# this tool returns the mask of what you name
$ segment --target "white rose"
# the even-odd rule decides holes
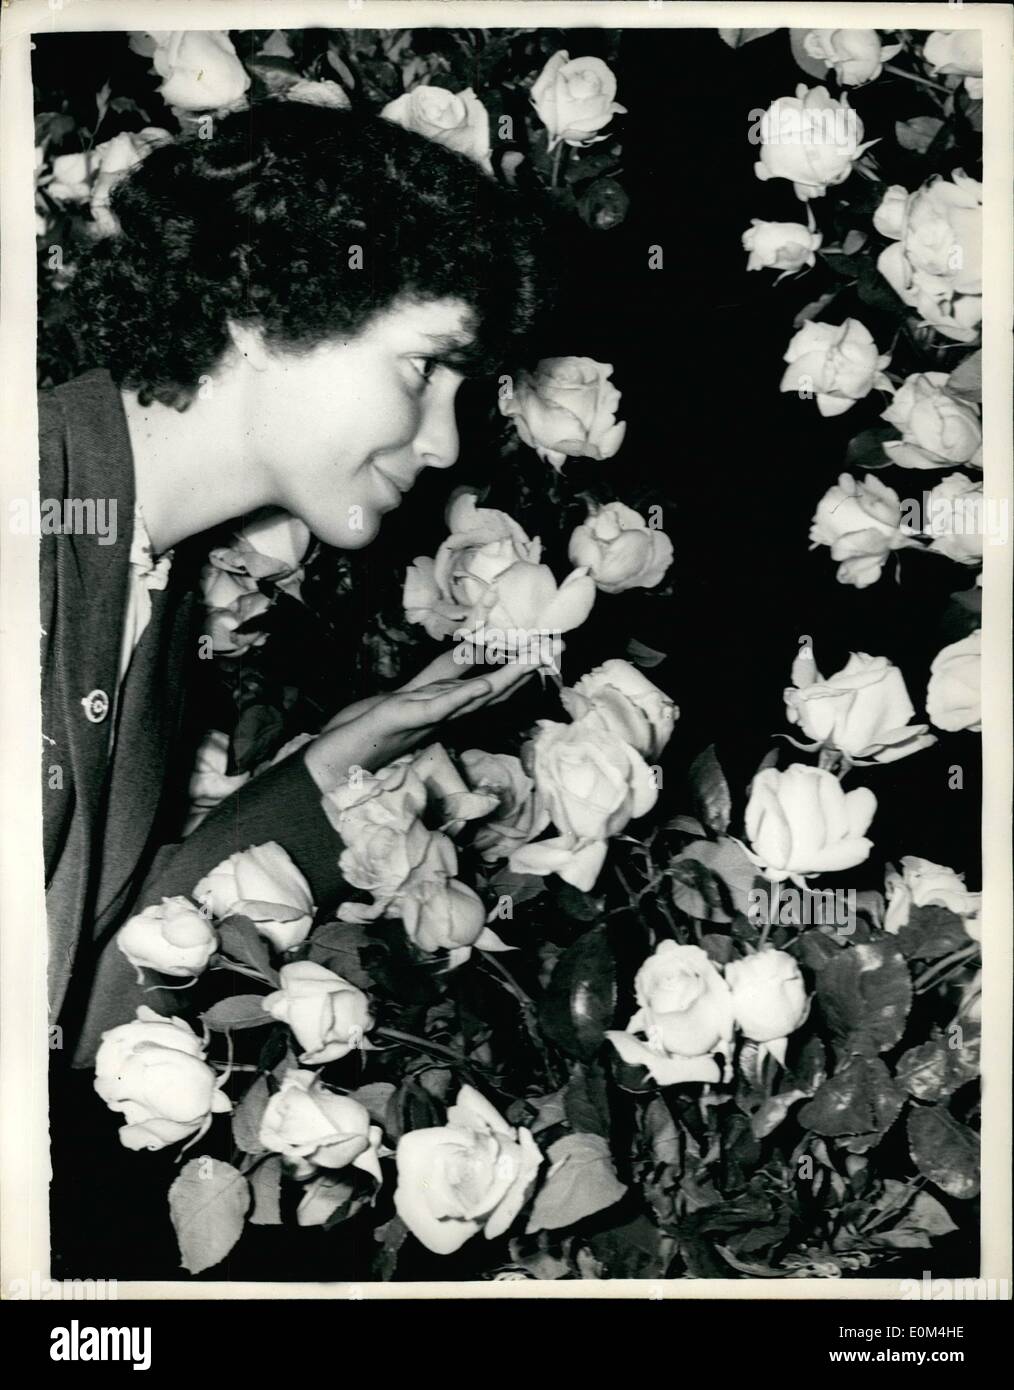
[[[432,637],[471,636],[482,642],[482,628],[489,627],[492,642],[497,640],[495,634],[508,634],[512,642],[522,645],[533,633],[570,631],[585,621],[595,601],[595,584],[582,570],[574,570],[560,586],[548,566],[539,563],[542,548],[538,540],[530,541],[520,526],[504,512],[477,507],[474,494],[467,492],[454,499],[447,514],[450,534],[433,559],[418,556],[406,575],[403,598],[407,620],[422,624]]]
[[[236,54],[234,46],[225,31],[148,31],[155,42],[155,50],[152,59],[155,72],[164,79],[159,89],[166,104],[186,111],[220,109],[238,104],[249,88],[251,79]]]
[[[250,778],[250,772],[227,775],[229,744],[229,736],[220,730],[211,730],[204,738],[198,749],[189,784],[190,812],[185,833],[190,833],[218,803],[244,785]]]
[[[965,730],[976,731],[981,730],[981,630],[977,630],[968,636],[943,648],[932,661],[926,700],[927,711],[931,722],[938,728],[950,732]]]
[[[156,1150],[207,1131],[213,1114],[231,1112],[231,1102],[217,1086],[216,1074],[205,1061],[204,1044],[180,1018],[165,1019],[146,1006],[138,1007],[135,1020],[104,1032],[95,1060],[95,1091],[112,1111],[123,1114],[127,1122],[118,1130],[121,1143],[129,1149]]]
[[[219,919],[232,914],[247,916],[278,951],[285,951],[299,945],[309,933],[315,910],[309,884],[283,848],[272,841],[233,854],[202,878],[194,888],[194,896]]]
[[[908,190],[902,185],[891,185],[887,190],[873,215],[873,223],[876,230],[886,237],[896,240],[902,235],[906,216],[909,196]]]
[[[864,129],[861,120],[849,105],[847,94],[835,101],[822,86],[811,89],[800,83],[795,96],[777,99],[761,118],[758,134],[761,145],[760,158],[754,167],[757,177],[763,180],[782,177],[791,180],[798,198],[805,200],[825,195],[828,187],[842,183],[850,175],[854,163],[873,142],[863,144]]]
[[[826,545],[830,547],[832,558],[839,563],[837,577],[839,582],[864,588],[878,580],[888,556],[893,550],[919,544],[912,537],[911,529],[901,523],[901,504],[898,495],[872,474],[867,474],[861,483],[847,473],[839,476],[838,484],[829,489],[818,505],[810,531],[811,546]]]
[[[220,654],[236,655],[263,644],[267,639],[265,633],[251,632],[239,633],[238,629],[249,621],[261,616],[271,608],[270,597],[260,593],[254,580],[243,574],[233,574],[208,562],[201,571],[201,585],[206,611],[204,622],[205,632],[211,637],[213,650]]]
[[[799,884],[806,875],[847,870],[865,861],[873,847],[866,834],[876,809],[876,799],[871,790],[861,787],[844,793],[838,778],[828,770],[795,764],[783,771],[766,767],[754,777],[745,816],[745,827],[754,860],[772,881],[779,882],[787,878]]]
[[[394,1199],[396,1211],[414,1236],[429,1250],[438,1254],[452,1254],[481,1230],[488,1240],[503,1235],[518,1216],[531,1193],[542,1156],[529,1130],[510,1127],[489,1102],[470,1086],[463,1085],[448,1113],[447,1126],[410,1131],[399,1139],[396,1154],[398,1183]]]
[[[924,534],[934,537],[929,549],[965,565],[979,565],[983,561],[984,497],[982,481],[974,481],[961,474],[955,473],[944,478],[926,497],[926,524]]]
[[[924,321],[955,342],[975,341],[982,315],[982,184],[956,169],[947,181],[937,174],[906,199],[903,209],[899,205],[897,185],[888,191],[875,220],[880,231],[896,241],[878,257],[877,268],[906,305],[917,310]]]
[[[368,998],[361,990],[325,967],[309,960],[301,960],[283,966],[279,973],[281,989],[263,997],[262,1006],[273,1018],[288,1025],[303,1050],[298,1060],[307,1064],[320,1065],[342,1059],[354,1050],[369,1050],[365,1035],[373,1025]]]
[[[382,1138],[382,1130],[372,1123],[366,1107],[349,1097],[340,1095],[327,1088],[313,1071],[291,1068],[282,1076],[280,1088],[268,1101],[261,1120],[259,1139],[264,1148],[282,1155],[290,1166],[292,1176],[301,1179],[311,1177],[318,1169],[339,1170],[351,1165],[369,1174],[379,1183],[383,1181],[378,1156]]]
[[[285,100],[301,102],[307,104],[338,109],[348,109],[350,105],[349,98],[341,85],[331,80],[314,81],[306,79],[302,79],[293,83],[284,90]]]
[[[657,788],[651,772],[639,752],[586,716],[568,726],[543,719],[535,736],[526,749],[526,762],[559,836],[530,844],[512,853],[509,862],[512,870],[544,875],[554,872],[573,886],[590,892],[605,861],[608,839],[623,830],[629,820],[644,815],[657,801]]]
[[[427,801],[426,787],[409,762],[399,760],[375,773],[362,771],[356,779],[345,779],[322,798],[322,807],[331,824],[347,846],[353,846],[371,837],[377,828],[389,828],[405,834],[425,809]]]
[[[624,740],[645,759],[654,760],[659,757],[671,738],[679,712],[673,701],[634,666],[622,659],[611,659],[581,677],[573,688],[565,688],[560,691],[561,702],[573,720],[587,719],[590,726],[596,725]]]
[[[471,157],[491,173],[491,151],[488,112],[470,87],[457,94],[436,86],[420,85],[389,103],[381,111],[381,116],[417,133]]]
[[[47,193],[56,201],[62,203],[79,203],[88,201],[90,195],[94,157],[91,152],[65,154],[54,157],[52,164],[52,177],[46,186]]]
[[[891,386],[882,369],[890,364],[890,354],[880,354],[869,330],[860,321],[849,318],[840,326],[809,321],[792,337],[783,359],[789,364],[782,378],[779,390],[815,393],[818,409],[823,416],[836,416],[845,412],[874,388],[890,390]]]
[[[626,432],[626,423],[615,421],[622,394],[611,382],[613,367],[586,357],[567,356],[542,359],[533,373],[520,372],[511,395],[499,402],[500,413],[514,421],[519,438],[559,472],[568,457],[581,457],[601,461],[613,457],[619,449]]]
[[[617,501],[589,511],[588,519],[574,530],[569,543],[568,556],[574,565],[587,568],[596,587],[607,593],[619,593],[635,587],[652,588],[659,584],[673,561],[674,551],[672,541],[664,531],[650,526],[636,510]]]
[[[115,235],[119,230],[119,224],[109,205],[112,190],[124,174],[141,162],[156,146],[172,142],[172,136],[167,130],[157,127],[146,127],[138,133],[123,133],[100,145],[93,152],[93,171],[95,176],[91,191],[90,210],[100,232],[105,235]]]
[[[923,54],[932,74],[959,75],[964,77],[964,85],[970,96],[980,100],[983,95],[983,84],[982,31],[969,29],[956,31],[935,31],[929,34],[923,48]]]
[[[454,952],[469,951],[471,947],[482,944],[481,939],[486,929],[486,909],[480,898],[469,886],[454,878],[438,879],[423,877],[416,886],[411,884],[400,900],[400,912],[409,939],[421,950],[427,953],[443,950]]]
[[[218,944],[216,935],[205,914],[185,897],[165,898],[132,917],[117,932],[116,943],[118,948],[137,969],[149,968],[175,977],[193,977],[203,973]]]
[[[250,522],[235,533],[230,545],[213,549],[208,557],[212,570],[225,572],[241,581],[272,580],[285,592],[298,599],[303,575],[302,562],[310,545],[311,533],[303,521],[284,512],[272,510]],[[215,582],[209,579],[205,592],[206,604],[208,600],[207,588]],[[215,588],[211,592],[222,593],[224,588]]]
[[[822,235],[799,223],[785,222],[771,222],[752,218],[750,228],[742,235],[742,246],[748,253],[747,271],[768,268],[789,272],[815,265],[815,253],[822,243]]]
[[[916,856],[902,856],[902,874],[889,869],[886,879],[887,903],[884,924],[885,931],[895,934],[908,924],[912,908],[920,908],[933,905],[944,907],[962,918],[969,933],[978,941],[982,894],[970,892],[964,885],[964,876],[950,868]]]
[[[736,1024],[748,1039],[767,1045],[784,1065],[785,1043],[788,1035],[800,1027],[809,1014],[810,1002],[798,964],[793,957],[782,951],[767,949],[733,961],[725,967],[725,978],[730,990]]]
[[[809,30],[804,34],[803,47],[809,56],[822,61],[835,72],[838,82],[845,86],[857,86],[874,80],[880,76],[884,64],[901,51],[901,43],[883,46],[876,30],[864,29],[840,29],[836,30]]]
[[[635,995],[639,1007],[624,1031],[609,1031],[606,1035],[626,1063],[645,1066],[659,1085],[665,1086],[695,1082],[717,1082],[722,1078],[713,1053],[729,1054],[734,1026],[732,999],[727,983],[701,947],[681,945],[665,939],[638,971],[635,980]]]
[[[460,755],[469,785],[476,791],[491,793],[496,796],[498,805],[492,817],[477,828],[473,843],[485,861],[490,862],[506,855],[537,837],[549,824],[549,815],[533,781],[525,773],[520,759],[508,754],[490,753],[480,750],[467,750]]]
[[[926,469],[961,464],[982,467],[982,432],[978,410],[973,403],[957,399],[946,390],[948,375],[942,372],[927,372],[910,375],[898,389],[891,403],[882,413],[883,418],[902,432],[902,440],[885,441],[883,447],[892,463],[903,467]]]
[[[936,741],[926,724],[909,724],[915,712],[900,671],[886,657],[872,657],[864,653],[852,653],[844,669],[824,680],[811,661],[804,668],[810,677],[801,688],[789,687],[784,693],[788,722],[799,725],[808,737],[834,746],[851,759],[881,763],[894,761],[932,745]]]
[[[583,57],[570,60],[568,51],[560,50],[550,58],[532,87],[531,101],[549,136],[548,149],[550,153],[561,141],[578,148],[605,138],[596,134],[609,124],[614,114],[626,114],[626,108],[615,102],[617,80],[606,63],[596,57]]]

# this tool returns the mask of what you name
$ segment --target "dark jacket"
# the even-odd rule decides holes
[[[111,941],[124,919],[164,896],[191,892],[200,877],[233,852],[271,839],[282,844],[310,882],[318,907],[331,905],[342,887],[336,864],[341,845],[322,812],[319,793],[299,752],[228,797],[187,839],[179,843],[161,843],[167,808],[181,807],[190,766],[183,754],[183,708],[188,672],[198,656],[199,617],[196,557],[178,552],[166,590],[153,593],[152,617],[134,655],[114,712],[127,589],[134,513],[133,460],[121,397],[108,372],[94,371],[39,395],[40,499],[116,500],[116,541],[102,546],[95,534],[43,534],[40,551],[44,840],[49,948],[49,1008],[77,1065],[89,1065],[102,1030],[132,1018],[139,1002],[172,1012],[178,993],[141,994],[135,972]]]

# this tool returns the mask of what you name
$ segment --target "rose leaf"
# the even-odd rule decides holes
[[[731,817],[731,796],[727,782],[716,755],[714,744],[707,747],[692,763],[688,771],[698,817],[704,826],[716,836],[726,833]]]
[[[879,1136],[886,1132],[898,1117],[905,1102],[905,1095],[895,1084],[887,1068],[880,1059],[855,1056],[843,1068],[821,1085],[812,1099],[799,1111],[798,1120],[802,1126],[818,1134],[830,1137],[856,1136],[860,1137]]]
[[[536,1198],[526,1229],[528,1235],[543,1230],[554,1230],[569,1226],[614,1204],[625,1195],[627,1188],[617,1178],[607,1142],[600,1135],[579,1133],[557,1140],[548,1150],[550,1165],[546,1178]]]
[[[847,947],[821,967],[817,977],[817,993],[824,1015],[842,1050],[869,1056],[888,1049],[900,1040],[912,1002],[912,985],[907,965],[890,940]]]
[[[282,1167],[281,1158],[277,1155],[271,1155],[253,1169],[248,1179],[252,1191],[253,1201],[253,1210],[249,1219],[251,1225],[282,1225],[280,1200]]]
[[[612,1024],[617,998],[615,961],[603,926],[588,931],[557,960],[539,1007],[539,1019],[542,1030],[549,1039],[571,1055],[583,1059],[591,1057],[601,1045],[606,1031]]]
[[[979,1190],[979,1139],[972,1130],[955,1120],[943,1105],[913,1107],[908,1118],[908,1135],[911,1157],[919,1171],[950,1196],[964,1200],[974,1197]]]
[[[258,1076],[245,1092],[235,1109],[232,1122],[233,1140],[240,1150],[248,1154],[260,1154],[266,1151],[259,1138],[261,1121],[270,1096],[270,1090],[265,1076]]]
[[[234,1246],[242,1233],[245,1218],[251,1202],[251,1192],[246,1178],[231,1165],[204,1155],[187,1162],[169,1189],[170,1216],[176,1233],[183,1267],[191,1274],[199,1273],[220,1263]]]
[[[263,1026],[272,1022],[271,1016],[262,1007],[263,995],[242,994],[229,997],[218,1002],[201,1015],[202,1020],[209,1029],[222,1032]]]

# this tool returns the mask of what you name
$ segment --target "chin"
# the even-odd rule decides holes
[[[334,548],[350,551],[359,550],[369,545],[379,534],[382,518],[378,513],[365,510],[360,524],[353,525],[346,521],[336,522],[333,516],[319,517],[314,520],[304,518],[315,536],[324,543]]]

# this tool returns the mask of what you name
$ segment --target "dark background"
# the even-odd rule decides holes
[[[667,803],[688,810],[681,772],[708,743],[715,742],[741,817],[748,780],[777,733],[788,732],[781,695],[803,636],[812,637],[819,669],[829,676],[856,650],[888,657],[901,668],[920,718],[931,659],[964,631],[949,627],[947,596],[971,585],[974,574],[941,557],[906,551],[897,583],[892,560],[878,584],[862,591],[838,583],[827,549],[808,553],[808,529],[817,502],[843,469],[848,439],[876,421],[885,401],[878,392],[836,420],[777,388],[795,313],[827,287],[820,270],[773,285],[774,272],[747,273],[740,239],[751,218],[805,221],[805,210],[785,181],[763,183],[754,176],[749,114],[806,80],[790,57],[786,32],[733,52],[712,31],[625,31],[616,63],[620,99],[630,112],[615,124],[624,149],[622,182],[632,200],[625,223],[605,233],[572,227],[555,338],[545,351],[613,362],[628,431],[621,453],[599,471],[625,501],[657,489],[664,494],[676,558],[665,595],[645,595],[640,605],[603,597],[596,612],[614,645],[595,659],[617,654],[628,635],[669,654],[650,675],[676,698],[682,714],[665,760]],[[173,1155],[128,1154],[114,1141],[118,1119],[94,1103],[88,1075],[64,1082],[79,1092],[79,1103],[54,1107],[54,1140],[78,1152],[74,1178],[54,1188],[54,1219],[64,1238],[53,1262],[59,1276],[163,1277],[177,1259],[163,1194],[176,1169]],[[940,735],[936,747],[885,767],[856,770],[846,785],[868,785],[878,797],[870,861],[848,875],[848,888],[883,887],[884,864],[910,853],[953,866],[979,888],[981,776],[979,735]],[[356,1220],[338,1232],[250,1229],[216,1276],[236,1278],[361,1278],[371,1251],[369,1228]],[[109,36],[37,37],[36,72],[52,84],[95,94]],[[409,515],[390,519],[374,564],[390,571],[392,553],[420,553],[419,526],[430,496],[422,485]],[[466,1247],[455,1261],[434,1261],[422,1252],[399,1268],[399,1278],[468,1277],[470,1260],[488,1269],[488,1251]],[[887,76],[853,100],[869,127],[876,127],[878,103],[897,101]],[[919,495],[942,477],[891,469],[881,476],[904,495]],[[885,345],[876,311],[841,300],[825,316],[834,323],[855,312]],[[602,52],[602,34],[594,30],[560,35],[572,55]],[[648,269],[648,247],[663,248],[664,270]],[[570,646],[573,675],[585,669],[578,638]],[[948,788],[952,768],[962,771],[963,789]],[[928,1253],[916,1251],[912,1269],[921,1270]],[[461,474],[470,466],[466,433]]]

